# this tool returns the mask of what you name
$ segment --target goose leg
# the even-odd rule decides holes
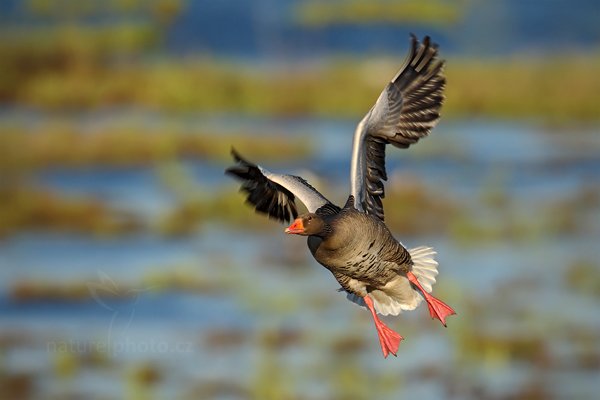
[[[424,297],[427,303],[431,317],[439,319],[444,326],[446,326],[446,322],[445,319],[447,316],[456,314],[454,310],[449,306],[440,300],[426,292],[418,281],[416,277],[412,272],[408,272],[407,275],[408,280],[420,290]]]
[[[384,358],[386,358],[391,352],[395,357],[400,343],[403,337],[383,323],[378,317],[374,308],[372,299],[368,295],[363,297],[366,304],[372,315],[378,335]]]

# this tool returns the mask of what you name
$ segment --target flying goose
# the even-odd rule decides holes
[[[443,73],[444,61],[438,59],[438,48],[427,35],[421,43],[411,34],[411,48],[405,64],[386,86],[373,106],[358,124],[353,139],[350,179],[350,194],[345,205],[340,207],[332,203],[305,180],[298,176],[273,173],[245,159],[232,148],[232,154],[236,164],[225,171],[242,181],[241,190],[247,193],[247,201],[256,211],[283,222],[293,221],[285,233],[308,236],[308,246],[314,258],[331,272],[346,293],[348,299],[367,308],[372,315],[384,357],[396,353],[403,337],[384,324],[377,315],[397,315],[404,310],[414,310],[425,298],[431,317],[439,319],[446,327],[446,317],[455,313],[451,307],[430,294],[438,273],[433,248],[422,246],[408,250],[394,238],[385,224],[383,207],[384,187],[383,181],[387,180],[385,164],[385,151],[387,143],[399,148],[407,148],[429,134],[439,120],[444,96],[445,78]],[[299,216],[295,202],[296,198],[304,204],[309,213]]]

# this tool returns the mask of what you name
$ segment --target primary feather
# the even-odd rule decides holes
[[[382,220],[384,219],[382,200],[385,194],[383,181],[387,180],[385,164],[385,148],[388,143],[399,148],[406,148],[428,134],[436,125],[440,117],[439,113],[444,99],[443,92],[445,85],[443,70],[444,62],[437,59],[437,45],[431,43],[429,37],[425,37],[421,44],[415,36],[411,36],[411,51],[404,65],[384,89],[374,105],[357,126],[353,141],[351,177],[351,194],[356,198],[355,207]]]

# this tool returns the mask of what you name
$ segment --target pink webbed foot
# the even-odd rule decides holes
[[[423,288],[418,281],[416,277],[412,272],[408,272],[407,275],[408,280],[420,290],[424,297],[427,303],[431,317],[439,319],[444,326],[446,326],[446,317],[452,315],[457,314],[450,306],[426,292]]]
[[[378,317],[374,309],[373,302],[371,298],[367,296],[363,297],[363,298],[372,315],[378,335],[384,358],[387,358],[390,353],[396,356],[401,341],[403,337],[383,323]]]

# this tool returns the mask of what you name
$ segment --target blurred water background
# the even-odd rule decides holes
[[[408,399],[596,399],[600,367],[600,47],[600,9],[596,1],[427,1],[171,0],[12,0],[0,4],[0,399]],[[396,237],[408,246],[431,245],[438,249],[441,272],[434,292],[458,311],[445,329],[423,309],[385,320],[405,337],[397,358],[383,360],[369,313],[347,302],[330,274],[312,260],[302,238],[283,235],[283,226],[254,214],[237,191],[237,183],[224,176],[231,146],[272,170],[301,174],[338,204],[345,202],[353,129],[402,62],[408,48],[408,32],[433,36],[447,62],[447,100],[439,127],[410,151],[388,150],[386,220]]]

